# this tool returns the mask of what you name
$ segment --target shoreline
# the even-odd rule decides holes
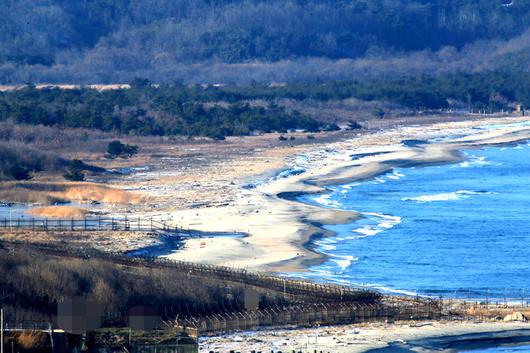
[[[395,163],[388,163],[388,167],[380,170],[368,176],[364,175],[358,178],[345,177],[322,183],[314,183],[323,189],[322,190],[310,192],[283,192],[277,195],[277,197],[293,202],[297,202],[323,208],[327,210],[337,210],[333,206],[321,205],[315,202],[301,199],[302,197],[315,196],[321,196],[335,192],[327,188],[331,186],[346,186],[353,183],[362,183],[370,181],[387,174],[398,168],[413,168],[417,167],[421,168],[434,166],[451,165],[468,160],[462,152],[472,150],[479,150],[490,147],[498,148],[516,146],[521,143],[527,143],[530,139],[530,134],[522,138],[517,137],[515,140],[503,141],[493,141],[486,143],[468,145],[464,144],[449,148],[445,150],[448,159],[434,161],[424,160],[420,161],[414,158],[403,160],[395,161]],[[351,222],[345,223],[339,221],[322,224],[310,223],[310,225],[318,227],[322,229],[322,233],[314,234],[304,246],[309,250],[320,254],[322,257],[311,265],[317,265],[334,257],[316,249],[320,246],[314,242],[329,236],[333,236],[338,235],[333,231],[323,227],[326,225],[343,225],[356,222],[366,216],[362,213],[355,210],[350,212],[357,212],[358,217]],[[391,295],[402,292],[401,290],[387,292]],[[429,141],[423,141],[422,145],[432,144]],[[296,278],[307,279],[302,276]],[[417,294],[406,294],[408,295],[423,295]],[[426,153],[425,151],[420,153]]]
[[[457,353],[470,349],[493,348],[499,345],[509,345],[515,343],[525,345],[530,342],[530,324],[522,322],[461,322],[449,321],[413,322],[379,323],[366,323],[362,324],[308,328],[281,329],[244,332],[202,338],[200,344],[200,352],[218,351],[222,350],[247,351],[315,351],[346,353],[350,353],[435,352]]]
[[[396,168],[424,167],[458,163],[467,159],[461,154],[465,150],[479,149],[487,147],[497,147],[513,145],[530,140],[530,135],[520,138],[504,140],[503,142],[502,137],[496,137],[500,140],[492,140],[485,143],[474,144],[474,140],[469,142],[445,147],[438,150],[442,157],[434,157],[422,159],[423,155],[429,154],[427,150],[431,147],[437,149],[441,144],[432,143],[428,141],[419,145],[424,147],[422,152],[418,151],[417,155],[401,160],[377,161],[382,165],[371,172],[352,175],[348,173],[354,173],[349,165],[339,167],[327,175],[335,175],[338,170],[342,177],[336,178],[328,178],[320,176],[313,179],[303,179],[297,183],[308,183],[321,189],[307,192],[309,191],[287,191],[279,193],[275,196],[293,202],[297,202],[323,208],[327,210],[338,211],[332,207],[318,206],[299,200],[303,196],[324,195],[333,192],[326,187],[344,185],[357,182],[365,182],[390,172]],[[320,257],[316,263],[321,263],[330,257],[326,254],[320,253],[315,250],[316,246],[312,243],[314,240],[321,239],[327,236],[332,236],[337,235],[333,232],[322,227],[326,225],[338,225],[352,223],[364,217],[355,211],[345,211],[357,214],[351,222],[344,222],[340,220],[328,221],[321,223],[306,221],[309,225],[318,227],[322,230],[322,234],[314,234],[309,238],[312,239],[303,245],[310,251],[319,253]],[[378,156],[391,154],[391,151],[387,151],[377,154]],[[373,156],[369,154],[356,160],[360,160]],[[417,148],[416,145],[411,148]]]
[[[525,347],[530,346],[530,327],[524,328],[517,328],[509,330],[493,331],[477,332],[454,335],[450,335],[435,336],[416,339],[408,342],[389,342],[387,347],[382,348],[370,349],[365,353],[389,353],[398,351],[405,353],[409,352],[412,353],[420,349],[425,352],[462,352],[504,347],[505,348]]]
[[[178,220],[191,228],[206,232],[232,232],[245,233],[249,236],[242,239],[224,239],[208,238],[187,240],[183,249],[166,256],[175,259],[246,268],[252,270],[280,273],[308,271],[308,267],[326,260],[326,256],[315,251],[312,243],[317,238],[333,236],[333,232],[323,229],[324,225],[347,224],[359,219],[360,215],[354,212],[311,205],[297,200],[300,195],[326,193],[329,186],[367,180],[388,172],[397,167],[436,165],[463,161],[462,150],[505,144],[530,139],[528,126],[516,126],[519,122],[528,123],[529,117],[507,117],[457,122],[441,123],[423,126],[407,126],[373,133],[361,134],[354,138],[296,150],[285,158],[291,159],[291,163],[285,162],[284,167],[271,169],[252,180],[267,180],[246,191],[241,180],[238,184],[241,195],[233,205],[174,211],[170,213],[172,219]],[[270,181],[271,173],[301,166],[306,172]],[[503,129],[478,130],[477,127],[494,124],[516,124]],[[442,141],[423,144],[403,144],[404,140],[431,140],[436,138]],[[249,183],[249,178],[245,177],[245,183]],[[361,155],[354,159],[352,155]],[[201,248],[200,243],[207,244]]]

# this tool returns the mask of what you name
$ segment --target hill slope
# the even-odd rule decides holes
[[[458,2],[447,0],[271,0],[36,0],[7,0],[0,2],[0,14],[4,20],[0,24],[0,83],[31,81],[81,81],[128,80],[139,75],[157,79],[177,76],[188,80],[194,74],[184,69],[198,63],[205,67],[222,64],[216,70],[241,69],[237,64],[283,62],[284,70],[295,71],[294,67],[285,68],[285,61],[295,62],[295,67],[304,64],[299,61],[319,58],[318,64],[340,71],[336,61],[399,55],[421,51],[438,52],[448,46],[457,52],[478,41],[504,41],[522,34],[530,24],[530,2],[518,0],[463,0]]]

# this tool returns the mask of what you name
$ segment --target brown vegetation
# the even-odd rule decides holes
[[[76,152],[86,152],[104,154],[107,144],[106,139],[113,138],[111,134],[95,130],[66,128],[60,129],[53,127],[38,125],[17,124],[9,121],[0,121],[0,141],[3,141],[11,145],[15,144],[29,146],[37,150],[44,151],[53,151],[57,153],[61,153],[66,151],[70,154]]]
[[[19,346],[25,350],[29,350],[42,349],[48,345],[48,338],[46,334],[42,332],[38,331],[22,331],[16,339]]]
[[[85,217],[91,213],[89,210],[78,207],[70,206],[51,206],[49,207],[43,207],[30,209],[27,213],[32,216],[48,218],[57,218],[64,219],[75,218],[77,219]]]
[[[173,269],[138,267],[123,265],[100,259],[85,259],[69,257],[52,256],[38,251],[19,248],[15,251],[0,248],[0,302],[7,311],[7,321],[37,320],[48,321],[55,313],[57,303],[64,298],[82,296],[100,303],[104,306],[107,323],[112,322],[125,323],[123,319],[129,308],[138,305],[150,305],[156,308],[161,315],[171,317],[181,314],[204,311],[220,312],[233,308],[243,308],[243,284],[236,285],[217,280],[197,277],[189,273],[182,273]]]
[[[487,305],[482,305],[473,303],[465,307],[464,313],[469,316],[474,317],[493,318],[502,319],[509,315],[513,314],[515,312],[519,312],[526,318],[530,318],[530,308],[524,306],[524,304],[519,307],[517,303],[503,304],[491,303]]]
[[[96,201],[108,203],[136,204],[142,201],[142,197],[140,195],[119,189],[115,189],[97,184],[77,183],[72,183],[70,184],[66,184],[63,190],[55,192],[54,195],[66,198],[66,199],[74,201],[85,202]]]
[[[104,309],[104,318],[107,325],[122,325],[130,307],[141,305],[149,305],[155,308],[163,318],[169,318],[236,312],[244,311],[244,293],[247,288],[253,288],[258,294],[260,309],[273,308],[296,305],[306,301],[323,300],[339,301],[339,292],[320,291],[318,296],[314,291],[319,287],[308,287],[294,282],[287,285],[287,295],[284,294],[286,282],[281,279],[261,277],[241,272],[202,267],[190,264],[144,260],[133,260],[129,257],[107,254],[86,248],[77,250],[68,248],[37,246],[25,243],[0,242],[0,302],[6,310],[8,322],[27,320],[53,321],[57,303],[68,297],[82,297],[100,303]],[[380,296],[374,293],[354,291],[348,294],[341,292],[340,301],[346,301],[352,304],[372,304],[379,301]]]
[[[52,183],[38,182],[5,182],[0,185],[0,201],[8,202],[35,203],[47,205],[72,201],[84,203],[95,202],[99,202],[123,204],[137,204],[141,202],[143,198],[138,194],[93,183],[73,182]]]
[[[92,247],[101,251],[123,253],[136,250],[144,246],[156,245],[160,243],[160,238],[156,233],[136,231],[132,230],[126,231],[120,231],[96,230],[84,231],[58,230],[50,229],[47,231],[4,227],[0,226],[0,240],[6,241],[23,242],[30,240],[32,244],[44,244],[50,246],[59,246],[66,243],[71,247],[80,248],[87,248]]]

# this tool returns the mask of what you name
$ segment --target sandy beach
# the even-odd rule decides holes
[[[343,353],[382,352],[456,352],[468,349],[482,348],[502,343],[502,338],[507,341],[512,340],[528,343],[530,339],[530,324],[518,322],[508,323],[482,322],[443,322],[401,322],[393,324],[379,323],[373,323],[328,327],[262,331],[238,333],[223,336],[209,337],[202,338],[200,344],[200,352],[227,352],[231,350],[243,352],[258,351],[266,352],[275,351],[290,352],[294,351],[311,352],[315,351]]]
[[[324,260],[322,256],[311,249],[311,238],[333,235],[322,229],[320,225],[349,223],[360,217],[355,213],[312,206],[296,201],[295,196],[306,193],[326,193],[326,186],[369,179],[398,167],[458,162],[464,158],[459,151],[482,146],[503,144],[530,139],[530,128],[524,124],[530,120],[526,117],[504,117],[421,125],[412,125],[366,133],[352,134],[348,138],[289,147],[259,148],[256,153],[228,158],[220,158],[218,163],[209,164],[185,175],[172,174],[170,169],[162,174],[156,170],[145,173],[143,181],[135,182],[135,187],[160,204],[158,208],[143,211],[146,215],[168,220],[172,225],[213,233],[211,237],[187,240],[183,249],[164,256],[174,259],[275,272],[304,271],[308,265]],[[176,205],[174,201],[189,197],[193,199],[205,194],[202,203]],[[244,237],[214,236],[217,232],[246,234]],[[479,126],[502,124],[507,126],[497,129],[478,129]],[[427,145],[416,142],[431,140]],[[407,140],[415,143],[402,143]]]

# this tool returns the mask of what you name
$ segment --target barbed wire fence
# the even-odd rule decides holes
[[[521,296],[517,298],[496,298],[460,299],[448,297],[432,297],[382,296],[366,289],[332,284],[324,284],[301,280],[281,277],[269,274],[222,266],[218,266],[144,256],[140,257],[132,257],[122,253],[105,252],[93,249],[72,248],[65,245],[35,244],[19,241],[3,241],[4,244],[20,245],[30,249],[34,248],[49,254],[61,256],[73,256],[81,258],[99,258],[130,266],[138,266],[171,268],[194,277],[200,276],[218,279],[226,283],[232,282],[242,284],[250,288],[260,288],[283,296],[290,301],[282,306],[274,306],[248,311],[226,304],[226,312],[216,313],[191,309],[166,322],[166,325],[192,331],[198,334],[213,334],[223,332],[253,330],[268,327],[286,327],[332,325],[377,321],[391,322],[405,320],[490,320],[492,311],[501,313],[528,310],[529,302],[524,295],[525,291],[521,290]],[[31,325],[14,323],[12,327],[22,327]],[[498,320],[504,319],[499,316]]]

